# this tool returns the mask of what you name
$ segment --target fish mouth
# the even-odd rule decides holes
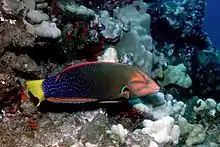
[[[154,89],[154,91],[155,93],[160,91],[160,90],[159,86],[158,88]]]
[[[159,92],[161,90],[157,89],[153,92]]]
[[[151,91],[150,93],[152,94],[156,93],[160,91],[160,87],[157,86],[156,88],[154,87],[150,87]]]

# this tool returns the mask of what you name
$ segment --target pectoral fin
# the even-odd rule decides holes
[[[130,89],[126,86],[124,86],[124,88],[123,86],[119,95],[119,98],[127,98],[125,99],[129,100],[131,96]]]
[[[130,98],[130,92],[129,91],[125,91],[119,94],[120,99],[121,98],[131,99]]]

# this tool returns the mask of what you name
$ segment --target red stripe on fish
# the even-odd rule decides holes
[[[109,62],[99,62],[95,61],[93,62],[84,62],[76,64],[73,65],[66,68],[57,76],[56,80],[58,80],[61,74],[74,68],[78,68],[86,65],[97,64],[103,64],[104,63],[109,64],[113,64]],[[117,64],[121,64],[119,63],[114,63]]]

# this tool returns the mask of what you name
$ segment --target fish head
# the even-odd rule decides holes
[[[141,97],[156,93],[157,92],[161,89],[160,88],[158,84],[153,80],[145,74],[144,73],[140,73],[141,75],[133,77],[129,82],[128,81],[127,87],[129,90],[131,97],[130,95],[131,99],[133,97]]]

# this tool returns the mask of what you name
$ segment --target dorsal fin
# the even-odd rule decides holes
[[[97,62],[84,62],[80,63],[74,64],[62,70],[60,74],[61,74],[74,68],[78,68],[89,64],[94,64]]]
[[[58,80],[61,74],[74,68],[78,68],[89,64],[94,64],[97,62],[84,62],[80,63],[74,64],[62,70],[58,75],[56,79],[56,82]]]
[[[104,64],[102,63],[107,64],[120,64],[120,63],[106,62],[100,62],[94,61],[92,62],[84,62],[72,65],[62,70],[60,74],[57,76],[56,81],[59,79],[61,74],[74,68],[77,68],[87,65],[91,64],[89,65],[94,64]]]

